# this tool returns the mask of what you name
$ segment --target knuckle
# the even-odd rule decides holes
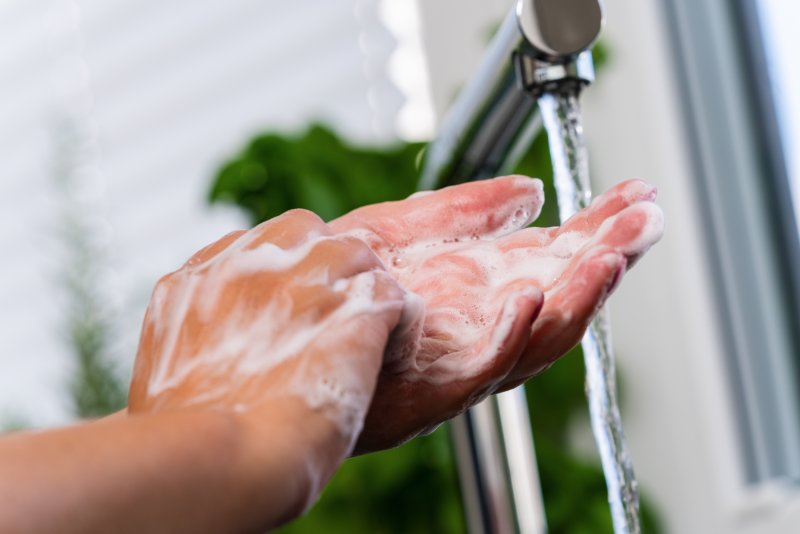
[[[363,254],[371,256],[374,254],[366,243],[357,237],[345,235],[336,238],[337,241],[341,242],[343,247],[355,253]]]
[[[300,208],[296,208],[288,211],[279,217],[283,218],[294,224],[298,224],[311,229],[327,229],[327,226],[323,220],[316,214],[312,211]]]
[[[176,281],[179,275],[180,269],[179,270],[173,271],[162,276],[157,282],[155,287],[158,289],[165,290],[172,286]]]
[[[318,244],[319,252],[327,258],[340,260],[360,270],[368,270],[380,266],[380,262],[372,251],[363,241],[351,236],[337,236],[331,239],[321,240]]]

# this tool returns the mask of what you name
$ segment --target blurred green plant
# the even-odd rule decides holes
[[[81,197],[80,192],[87,173],[87,162],[91,156],[91,143],[79,120],[65,115],[54,122],[52,129],[53,158],[51,176],[58,209],[58,224],[55,232],[62,255],[58,264],[61,269],[56,275],[66,300],[61,333],[73,358],[73,371],[68,384],[72,412],[77,419],[102,417],[126,407],[127,401],[127,387],[112,356],[115,331],[112,315],[103,292],[104,250],[99,242],[97,224],[91,217],[92,207]],[[26,429],[32,426],[26,417],[12,413],[0,418],[0,432],[12,432]]]
[[[232,203],[243,207],[254,224],[276,216],[289,209],[301,207],[313,211],[324,219],[328,220],[362,205],[404,197],[414,192],[416,185],[416,159],[423,144],[397,144],[391,147],[377,148],[356,147],[344,142],[330,130],[320,125],[312,125],[308,130],[297,135],[270,133],[260,135],[251,141],[241,154],[225,164],[218,174],[210,193],[210,200]]]
[[[17,432],[28,429],[31,426],[27,419],[21,415],[12,411],[7,411],[0,414],[0,434]]]
[[[77,120],[65,117],[54,126],[54,148],[53,179],[60,207],[58,234],[63,253],[59,278],[64,290],[66,310],[62,331],[74,358],[75,369],[69,384],[73,412],[77,418],[90,418],[103,416],[123,408],[127,402],[127,388],[120,376],[112,356],[115,333],[112,314],[107,303],[107,297],[103,292],[105,251],[99,240],[97,223],[92,216],[92,208],[80,193],[87,178],[87,163],[92,155],[88,137]]]
[[[415,190],[420,144],[397,145],[383,149],[355,147],[340,140],[333,131],[316,124],[303,133],[292,135],[273,133],[258,136],[219,171],[210,193],[211,201],[231,202],[244,208],[254,224],[293,208],[310,209],[329,219],[368,203],[404,198]],[[314,532],[354,533],[465,532],[465,528],[457,484],[457,476],[446,429],[441,429],[430,436],[416,439],[394,450],[348,460],[313,509],[302,518],[282,529],[287,533]],[[613,533],[603,477],[598,465],[575,456],[569,444],[569,429],[576,420],[588,420],[583,386],[584,376],[582,356],[578,346],[548,371],[530,381],[525,390],[530,402],[536,447],[549,529],[552,534]],[[559,224],[546,137],[540,134],[514,172],[543,179],[548,201],[536,225],[551,226]],[[659,533],[650,506],[643,505],[644,532]]]
[[[303,517],[279,530],[285,534],[326,532],[336,534],[383,533],[426,534],[432,532],[447,534],[458,534],[466,531],[458,487],[458,480],[450,448],[448,427],[443,426],[431,435],[419,438],[395,449],[349,459],[333,478],[317,504]]]
[[[127,388],[120,376],[112,358],[110,346],[113,338],[113,326],[102,298],[97,292],[94,264],[95,250],[82,237],[81,224],[77,221],[66,221],[64,229],[73,236],[69,241],[72,254],[71,263],[67,264],[64,277],[69,299],[66,332],[76,366],[76,370],[69,384],[74,414],[80,419],[104,416],[124,408],[127,403]]]

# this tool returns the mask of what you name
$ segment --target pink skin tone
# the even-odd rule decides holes
[[[145,317],[131,385],[128,410],[131,414],[171,412],[178,410],[210,410],[247,415],[270,410],[294,399],[301,400],[306,412],[296,420],[308,428],[331,423],[339,430],[308,454],[305,472],[297,474],[309,484],[308,502],[313,500],[343,459],[350,453],[362,426],[374,389],[388,335],[398,322],[403,305],[403,292],[362,240],[335,234],[314,213],[295,209],[247,231],[233,233],[197,253],[183,267],[158,281]]]
[[[578,342],[588,323],[619,282],[625,270],[662,236],[663,215],[654,203],[656,188],[637,180],[621,183],[594,201],[588,208],[557,228],[525,228],[539,213],[544,199],[540,182],[524,177],[507,177],[445,189],[400,201],[364,207],[329,223],[334,231],[354,235],[366,241],[402,287],[419,296],[423,304],[413,300],[390,342],[385,363],[356,452],[364,452],[386,448],[431,430],[492,393],[512,388],[539,373]]]
[[[343,436],[357,436],[374,389],[374,380],[380,363],[352,356],[382,348],[403,307],[403,292],[362,240],[335,234],[313,213],[294,209],[247,232],[235,232],[197,253],[182,268],[162,278],[155,288],[145,318],[130,391],[129,408],[131,412],[168,410],[187,407],[209,407],[243,412],[276,398],[295,394],[323,411],[341,427]],[[379,323],[378,335],[372,335],[374,318],[391,319]]]
[[[459,186],[395,202],[361,208],[327,225],[313,214],[296,209],[246,232],[235,232],[204,249],[158,283],[146,315],[126,413],[58,430],[17,434],[0,439],[0,532],[261,532],[296,517],[316,499],[325,483],[348,454],[392,447],[429,430],[493,392],[511,388],[544,369],[578,342],[590,319],[619,282],[622,275],[662,234],[662,213],[653,203],[656,189],[636,180],[618,185],[559,228],[525,228],[538,213],[543,201],[539,182],[524,177],[510,177]]]
[[[388,336],[400,318],[404,293],[364,243],[348,236],[335,236],[315,214],[299,210],[288,212],[249,231],[231,234],[202,250],[177,271],[164,277],[157,285],[145,319],[126,413],[58,430],[17,434],[0,439],[0,533],[69,533],[118,532],[178,533],[263,532],[300,515],[318,496],[325,483],[351,451],[374,390]]]

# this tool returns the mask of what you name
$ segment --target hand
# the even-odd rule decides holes
[[[236,232],[198,252],[183,267],[158,281],[146,314],[130,392],[129,413],[210,410],[239,414],[255,426],[268,420],[273,427],[260,430],[260,436],[269,441],[279,434],[295,433],[294,450],[308,466],[310,500],[351,449],[359,433],[374,390],[387,338],[400,317],[404,294],[373,253],[361,240],[346,236],[335,236],[315,214],[295,209],[246,232]]]
[[[415,195],[403,201],[369,206],[354,211],[329,224],[335,232],[362,238],[383,261],[388,271],[409,291],[403,319],[391,339],[375,395],[356,449],[361,452],[390,447],[430,430],[494,392],[512,387],[541,371],[577,343],[592,317],[619,282],[623,272],[662,236],[662,212],[653,203],[656,189],[639,181],[626,182],[614,188],[559,228],[525,228],[538,216],[543,202],[541,182],[523,177],[506,177]]]

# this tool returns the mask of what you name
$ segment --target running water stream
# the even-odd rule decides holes
[[[582,341],[586,373],[586,388],[593,432],[599,451],[608,490],[608,496],[614,529],[617,534],[636,534],[640,533],[637,483],[625,442],[616,395],[615,369],[607,311],[604,306],[591,324]],[[545,93],[538,101],[549,142],[560,216],[562,223],[589,204],[592,196],[589,175],[588,155],[584,138],[578,90],[568,90],[558,93]]]

